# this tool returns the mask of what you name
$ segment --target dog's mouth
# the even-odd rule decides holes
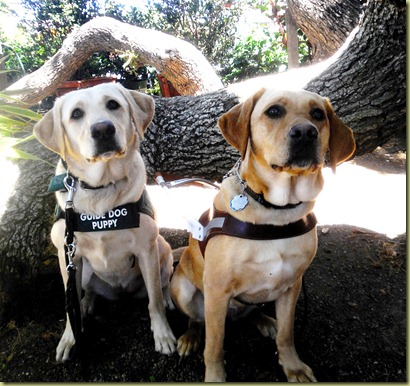
[[[121,158],[125,156],[126,150],[117,146],[113,147],[115,148],[110,149],[108,148],[103,151],[98,151],[91,157],[86,159],[89,162],[107,161],[114,158]]]
[[[272,164],[271,167],[274,170],[278,172],[285,172],[292,175],[305,175],[315,173],[319,170],[320,170],[323,165],[324,164],[318,163],[313,163],[302,167],[297,165],[287,163],[283,165],[280,165]]]
[[[299,153],[293,157],[292,154],[283,165],[271,164],[272,169],[278,172],[285,172],[294,175],[304,175],[308,174],[315,173],[323,166],[323,160],[321,160],[316,151],[310,152],[303,154]]]

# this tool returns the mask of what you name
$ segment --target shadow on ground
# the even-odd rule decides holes
[[[302,293],[298,304],[295,325],[295,340],[300,357],[312,367],[318,380],[324,382],[405,382],[407,378],[406,365],[406,236],[402,235],[393,240],[373,232],[349,226],[328,226],[324,234],[319,226],[319,252],[305,276],[307,295]],[[63,287],[56,264],[51,264],[39,283],[38,304],[33,305],[33,314],[27,316],[27,320],[16,323],[11,322],[1,330],[0,376],[3,382],[120,382],[199,382],[203,380],[204,368],[202,351],[182,360],[175,354],[168,356],[155,353],[146,301],[127,299],[115,302],[100,300],[97,306],[95,320],[89,323],[86,337],[88,346],[82,365],[77,359],[63,366],[54,363],[55,349],[64,327]],[[275,342],[262,336],[247,319],[236,322],[227,322],[225,345],[225,356],[228,381],[267,382],[286,380],[277,359]],[[169,311],[167,317],[176,336],[182,335],[187,325],[187,319],[176,311]],[[182,231],[162,229],[175,248],[185,242],[187,235]],[[274,316],[274,303],[262,305],[266,313]]]

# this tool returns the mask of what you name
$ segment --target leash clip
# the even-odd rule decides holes
[[[66,236],[64,242],[66,249],[66,254],[68,262],[67,266],[66,268],[68,273],[71,270],[76,270],[76,267],[73,261],[74,256],[76,251],[77,239],[75,235],[74,235],[72,243],[68,243],[68,239],[66,238],[69,236]]]
[[[73,201],[74,193],[76,190],[74,186],[75,186],[75,179],[70,175],[69,175],[67,171],[67,174],[63,181],[64,185],[68,192],[68,195],[66,203],[66,209],[69,208],[73,208]]]

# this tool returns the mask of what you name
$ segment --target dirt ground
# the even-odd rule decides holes
[[[406,336],[406,235],[402,234],[393,239],[366,229],[342,225],[318,227],[319,245],[317,256],[305,276],[306,292],[301,294],[297,308],[295,324],[295,343],[300,356],[314,371],[316,378],[322,382],[407,382]],[[0,381],[9,382],[202,382],[204,373],[203,350],[183,360],[176,354],[167,356],[156,353],[151,333],[146,300],[123,299],[114,303],[99,298],[95,319],[88,324],[86,332],[87,350],[82,361],[75,360],[62,366],[54,362],[55,349],[64,328],[64,301],[63,288],[56,262],[51,261],[39,279],[37,303],[32,305],[32,313],[23,321],[11,321],[0,329]],[[227,380],[234,382],[282,382],[286,379],[279,365],[274,341],[263,337],[249,321],[245,319],[237,322],[226,321],[225,354]],[[393,143],[357,159],[361,163],[392,173],[405,172],[404,147]],[[176,337],[185,331],[188,319],[176,311],[168,311],[168,319]],[[187,240],[187,232],[162,229],[163,233],[174,248],[184,245]],[[274,315],[274,303],[261,306],[267,314]]]

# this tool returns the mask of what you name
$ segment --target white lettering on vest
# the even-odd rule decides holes
[[[114,219],[110,220],[92,221],[92,228],[93,230],[98,229],[102,229],[100,230],[114,228],[118,225],[117,224],[118,219]]]

